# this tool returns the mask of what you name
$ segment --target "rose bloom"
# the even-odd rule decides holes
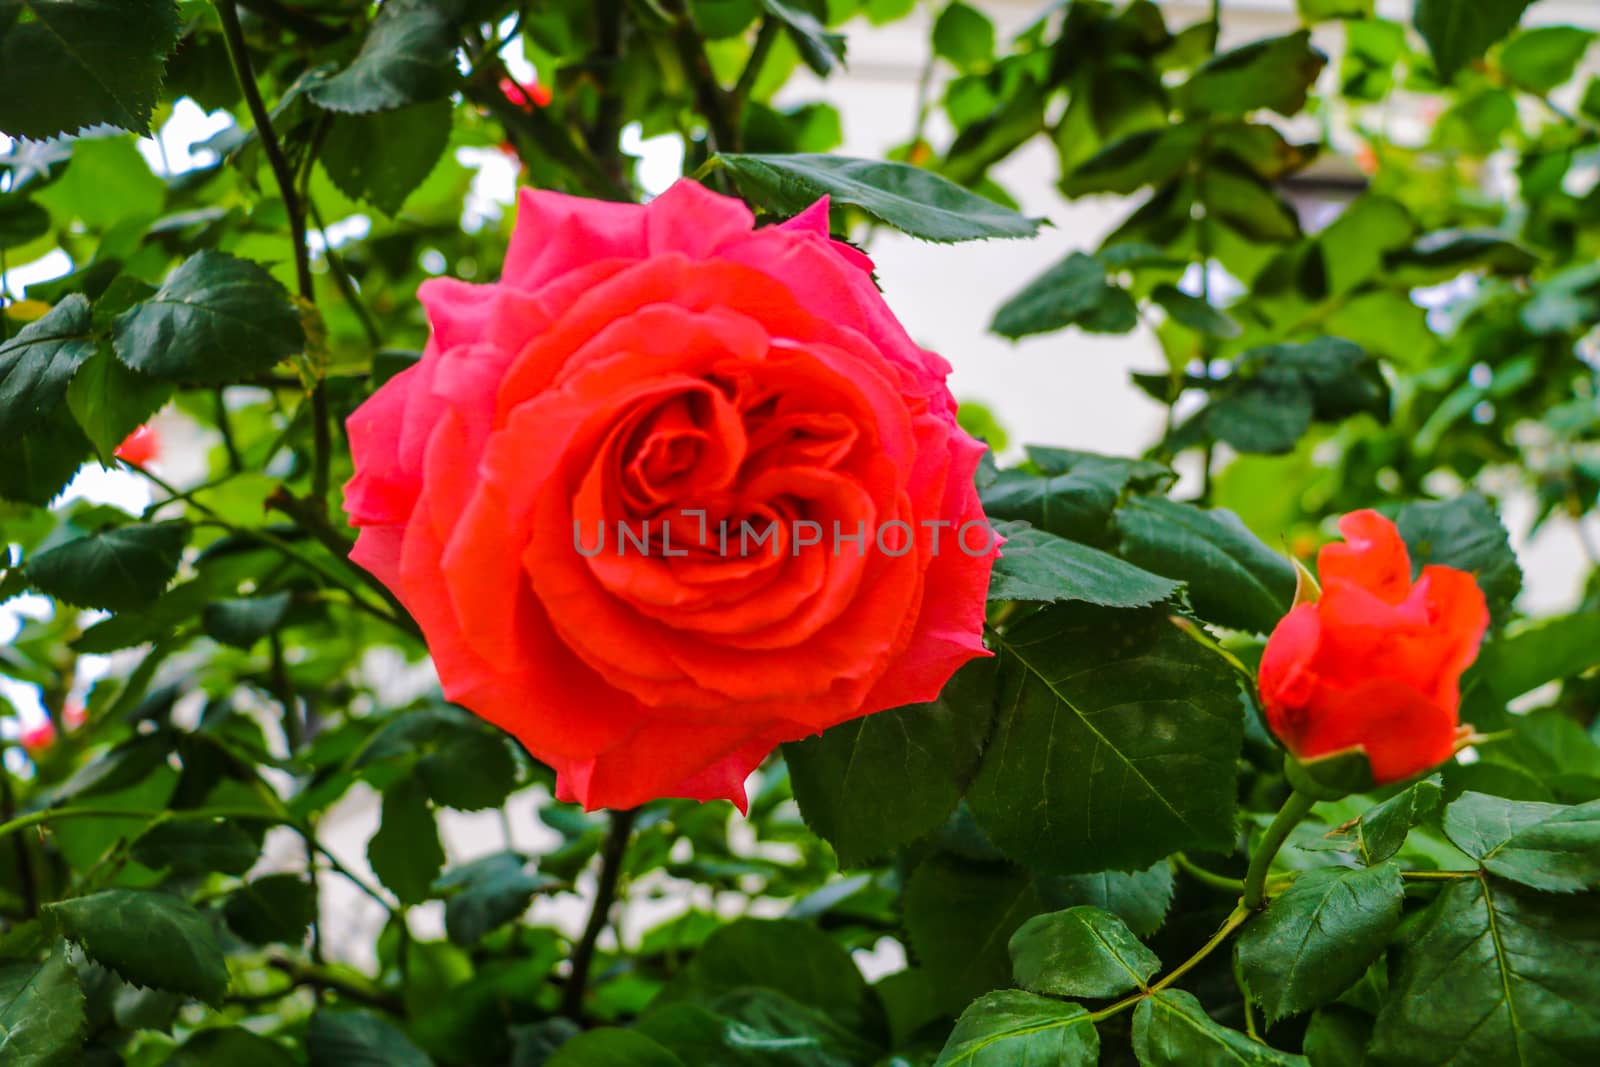
[[[142,425],[120,443],[114,452],[115,457],[136,465],[145,466],[159,457],[161,448],[160,438],[156,430],[148,425]]]
[[[525,189],[501,281],[485,286],[433,279],[419,290],[433,331],[420,362],[385,385],[348,420],[356,473],[346,488],[346,508],[361,534],[352,557],[391,587],[422,626],[446,695],[508,731],[558,772],[557,794],[589,807],[629,807],[663,795],[744,802],[744,779],[775,745],[875,711],[933,699],[960,664],[985,653],[980,636],[994,545],[972,483],[982,446],[958,428],[944,359],[913,345],[876,290],[866,256],[829,238],[825,200],[786,224],[756,229],[745,205],[683,180],[643,208]],[[647,552],[618,540],[617,522],[653,531]],[[737,532],[745,522],[778,540],[741,551]],[[834,542],[833,530],[867,533],[864,542]],[[805,521],[826,531],[816,543],[797,526]]]
[[[1377,785],[1406,779],[1451,758],[1457,741],[1460,675],[1474,660],[1488,624],[1488,612],[1482,592],[1471,575],[1447,566],[1426,566],[1414,585],[1408,552],[1394,524],[1376,512],[1365,510],[1344,515],[1338,526],[1346,541],[1323,546],[1317,560],[1323,595],[1316,602],[1298,604],[1278,623],[1265,649],[1259,671],[1259,686],[1271,730],[1297,758],[1312,759],[1355,748],[1364,750]]]

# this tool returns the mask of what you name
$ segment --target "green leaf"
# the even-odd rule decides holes
[[[335,112],[364,113],[398,108],[446,96],[456,81],[454,62],[456,38],[448,6],[427,0],[388,0],[374,20],[356,58],[342,71],[309,89],[309,95],[319,106]]]
[[[1486,642],[1481,650],[1477,672],[1498,699],[1505,703],[1548,682],[1574,677],[1600,664],[1600,611],[1591,611],[1537,621],[1509,635]]]
[[[1587,889],[1600,889],[1600,800],[1573,807],[1528,801],[1515,801],[1470,791],[1462,793],[1445,811],[1444,828],[1449,839],[1493,874],[1538,889],[1551,892],[1575,892]]]
[[[1427,1067],[1515,1064],[1584,1067],[1593,1061],[1594,1035],[1600,1031],[1600,914],[1592,899],[1542,894],[1478,878],[1464,878],[1450,883],[1408,934],[1375,1027],[1373,1052],[1384,1061]]]
[[[220,600],[207,603],[202,614],[204,629],[209,636],[222,643],[247,651],[260,640],[280,627],[292,603],[292,594],[288,591],[261,596]]]
[[[172,1056],[161,1063],[161,1067],[213,1067],[224,1064],[234,1067],[297,1067],[300,1061],[284,1045],[239,1026],[205,1028],[187,1040]]]
[[[1096,258],[1080,252],[1074,252],[1033,281],[998,309],[990,328],[993,332],[1013,340],[1030,335],[1051,332],[1075,325],[1089,332],[1127,333],[1138,325],[1137,307],[1127,292],[1108,281],[1106,268]]]
[[[1214,438],[1242,452],[1280,454],[1292,451],[1313,420],[1334,421],[1363,412],[1387,419],[1389,402],[1387,387],[1363,348],[1340,338],[1325,337],[1303,344],[1286,343],[1252,348],[1236,359],[1231,376],[1214,387],[1209,404],[1193,421]],[[1192,425],[1174,434],[1182,444]]]
[[[940,13],[934,24],[932,39],[935,54],[948,61],[959,71],[972,72],[988,65],[994,56],[996,37],[993,23],[977,9],[959,0],[953,0]]]
[[[167,869],[180,874],[204,874],[212,872],[238,876],[248,871],[260,856],[262,844],[260,839],[235,822],[223,820],[208,821],[185,820],[159,825],[139,837],[132,849],[132,858],[152,869]]]
[[[1374,13],[1374,0],[1297,0],[1297,6],[1302,20],[1308,23],[1337,19],[1356,19],[1371,18]]]
[[[999,522],[994,527],[1006,539],[1000,558],[995,561],[988,597],[992,601],[1031,601],[1040,602],[1081,601],[1102,606],[1126,608],[1144,607],[1170,599],[1183,585],[1151,573],[1100,550],[1061,538],[1021,523]]]
[[[0,133],[42,140],[107,123],[147,136],[166,56],[178,40],[179,20],[177,4],[169,0],[9,0],[0,7]],[[23,13],[32,17],[29,21],[18,21]]]
[[[412,1043],[400,1029],[382,1017],[368,1011],[336,1011],[320,1010],[312,1017],[306,1040],[310,1067],[432,1067],[433,1061]]]
[[[655,1040],[635,1031],[607,1027],[582,1033],[559,1047],[551,1058],[545,1062],[545,1067],[686,1067],[683,1061]]]
[[[1395,521],[1410,553],[1415,575],[1428,565],[1443,564],[1474,575],[1486,598],[1491,616],[1498,624],[1509,614],[1511,603],[1522,588],[1522,574],[1503,525],[1487,501],[1474,491],[1449,501],[1409,503],[1400,509]]]
[[[769,989],[744,988],[715,997],[709,1008],[693,1003],[671,1003],[652,1010],[634,1024],[633,1032],[652,1038],[676,1054],[685,1064],[709,1067],[767,1067],[770,1063],[801,1067],[837,1067],[874,1062],[882,1052],[833,1021],[825,1014]]]
[[[904,899],[904,922],[913,950],[934,983],[941,1007],[952,1011],[976,996],[1011,984],[1011,963],[1007,948],[1008,938],[1040,908],[1030,877],[1024,871],[1005,865],[971,863],[937,851],[924,860],[907,880]]]
[[[501,807],[517,784],[517,768],[505,736],[498,732],[475,728],[450,733],[438,748],[417,761],[416,772],[434,805],[466,811],[477,811]]]
[[[59,407],[75,374],[97,349],[91,337],[92,319],[89,301],[80,294],[72,294],[0,346],[0,435],[13,436],[33,428]]]
[[[535,895],[559,883],[526,870],[526,858],[514,852],[499,852],[453,869],[436,881],[435,890],[447,894],[445,925],[451,941],[464,947],[475,945],[490,932],[518,918],[527,910]]]
[[[743,191],[753,200],[779,215],[796,215],[827,195],[833,203],[854,205],[881,222],[920,239],[939,242],[1035,236],[1042,220],[1029,218],[975,194],[935,174],[902,163],[882,162],[829,155],[803,154],[788,155],[723,154],[715,157],[733,173]]]
[[[1166,311],[1171,319],[1194,331],[1207,336],[1221,338],[1231,338],[1239,335],[1241,327],[1224,313],[1202,299],[1184,292],[1169,283],[1162,283],[1152,290],[1151,299]]]
[[[110,464],[118,446],[162,407],[174,392],[171,383],[157,381],[132,369],[117,359],[110,344],[102,342],[73,378],[66,392],[67,407],[95,448],[103,464]]]
[[[761,7],[782,24],[807,66],[819,75],[827,75],[845,57],[845,38],[841,35],[830,32],[803,0],[760,0]]]
[[[76,972],[68,960],[63,946],[57,947],[44,961],[8,964],[0,968],[0,1061],[11,1067],[63,1067],[74,1062],[85,1035],[84,995]]]
[[[1363,1067],[1367,1062],[1367,1049],[1370,1044],[1373,1018],[1369,1015],[1343,1004],[1336,1004],[1314,1012],[1308,1024],[1302,1044],[1302,1051],[1315,1067]]]
[[[208,249],[192,256],[171,273],[155,295],[116,318],[113,335],[117,356],[131,367],[157,379],[187,383],[228,384],[265,372],[280,360],[299,352],[306,341],[298,312],[281,285],[258,264]]]
[[[48,233],[52,226],[50,215],[44,207],[23,195],[8,194],[0,196],[0,252],[29,244]]]
[[[1147,483],[1151,480],[1139,476],[1133,462],[1079,453],[1054,466],[1044,467],[1045,478],[1024,470],[1006,470],[979,493],[989,518],[1025,522],[1030,526],[1075,542],[1104,544],[1112,513],[1123,490],[1131,484]]]
[[[410,194],[418,188],[437,165],[449,141],[452,107],[447,98],[366,115],[339,115],[331,124],[325,145],[318,158],[335,185],[351,199],[366,200],[391,218],[398,214]]]
[[[1502,49],[1499,59],[1500,68],[1515,85],[1537,94],[1546,94],[1571,80],[1595,36],[1595,31],[1569,26],[1547,26],[1529,29],[1516,34]]]
[[[1181,847],[1227,851],[1232,848],[1235,766],[1243,732],[1237,682],[1219,658],[1181,632],[1162,608],[1124,612],[1065,603],[1044,609],[995,638],[999,657],[999,719],[967,801],[997,848],[1040,871],[1068,874],[1106,868],[1139,869]]]
[[[1099,1062],[1099,1038],[1088,1012],[1081,1006],[1013,990],[1004,990],[984,995],[964,1011],[934,1067],[1015,1067],[1026,1063],[1054,1067],[1090,1067]]]
[[[290,874],[275,874],[256,879],[231,893],[224,904],[223,913],[229,927],[244,940],[260,945],[275,943],[297,945],[302,942],[316,914],[316,889],[309,882]]]
[[[1308,1067],[1306,1057],[1279,1051],[1219,1024],[1210,1018],[1199,1001],[1191,993],[1169,989],[1143,999],[1135,1011],[1133,1022],[1133,1048],[1142,1067]]]
[[[1236,958],[1248,988],[1264,1009],[1269,1022],[1327,1004],[1357,982],[1370,964],[1382,954],[1399,919],[1404,901],[1404,889],[1399,868],[1391,862],[1375,867],[1354,870],[1323,868],[1301,873],[1284,893],[1273,899],[1265,912],[1245,926],[1236,944]]]
[[[1120,554],[1142,568],[1187,583],[1192,604],[1202,617],[1228,627],[1264,633],[1271,631],[1292,604],[1296,578],[1289,562],[1257,539],[1232,513],[1221,509],[1209,511],[1161,498],[1133,497],[1117,509],[1113,522],[1120,537]]]
[[[1417,0],[1413,23],[1428,45],[1441,80],[1448,83],[1461,68],[1482,57],[1489,47],[1513,29],[1532,0]]]
[[[1390,283],[1409,287],[1439,284],[1457,277],[1467,271],[1481,269],[1500,275],[1519,276],[1527,274],[1540,264],[1539,255],[1493,231],[1452,230],[1435,230],[1420,237],[1412,244],[1385,257]]]
[[[834,846],[842,867],[863,865],[938,828],[955,808],[977,762],[993,716],[993,661],[981,660],[963,667],[947,684],[936,701],[892,709],[839,724],[817,737],[782,746],[795,797],[808,826]]]
[[[1060,188],[1070,198],[1094,193],[1129,194],[1147,185],[1163,186],[1190,166],[1201,145],[1203,133],[1200,124],[1177,124],[1162,129],[1140,130],[1105,145],[1063,180]]]
[[[367,856],[374,874],[405,906],[419,904],[428,898],[431,887],[446,862],[435,819],[423,784],[414,777],[406,777],[391,785],[384,793],[381,825],[368,844]]]
[[[1143,987],[1161,967],[1160,958],[1143,945],[1118,917],[1097,908],[1082,906],[1033,917],[1013,934],[1008,943],[1017,984],[1028,991],[1067,997],[1110,999]]]
[[[134,985],[189,995],[214,1006],[220,1006],[230,982],[227,967],[215,934],[207,918],[182,899],[160,891],[115,889],[45,905],[44,910],[66,938],[81,946],[88,956]]]
[[[773,990],[801,1004],[813,1007],[848,1027],[861,1022],[868,991],[859,970],[846,950],[815,926],[794,920],[766,920],[744,919],[723,927],[709,937],[682,978],[682,992],[713,1000],[720,994],[750,986]]]
[[[188,525],[180,521],[116,527],[67,541],[30,558],[24,567],[29,583],[43,592],[72,605],[122,612],[142,609],[159,597],[175,573],[190,531]]]
[[[1171,865],[1165,859],[1140,872],[1104,871],[1087,874],[1048,877],[1038,880],[1038,891],[1045,905],[1054,909],[1085,905],[1105,910],[1117,916],[1139,937],[1149,937],[1162,927],[1173,899],[1174,883]]]
[[[1179,103],[1185,112],[1240,115],[1265,107],[1289,118],[1305,107],[1307,93],[1328,59],[1311,45],[1309,31],[1302,30],[1285,36],[1258,40],[1215,56],[1202,65],[1178,92]]]
[[[1370,809],[1360,817],[1356,829],[1362,861],[1369,866],[1380,864],[1396,855],[1404,845],[1410,830],[1432,816],[1441,805],[1443,792],[1436,776],[1416,783],[1395,796]]]

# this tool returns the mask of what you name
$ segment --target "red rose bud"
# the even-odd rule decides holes
[[[160,453],[160,439],[156,430],[148,425],[142,425],[126,438],[115,450],[114,456],[131,464],[143,466],[157,459]]]
[[[1259,672],[1259,687],[1269,727],[1297,759],[1312,760],[1355,748],[1365,753],[1376,785],[1404,780],[1451,758],[1457,744],[1460,675],[1474,660],[1489,620],[1484,596],[1471,575],[1447,566],[1427,566],[1413,585],[1408,552],[1394,524],[1372,510],[1349,513],[1338,524],[1346,542],[1324,545],[1318,557],[1321,599],[1296,605],[1279,623],[1266,646]]]
[[[877,290],[866,256],[830,238],[825,203],[782,225],[757,229],[746,205],[683,180],[644,207],[524,190],[502,280],[487,286],[433,278],[418,291],[433,331],[420,361],[385,384],[348,419],[355,469],[344,504],[360,535],[352,557],[392,589],[423,628],[445,695],[508,731],[557,771],[559,797],[621,809],[666,796],[744,801],[744,778],[776,745],[876,711],[934,699],[958,666],[987,653],[980,638],[995,544],[972,483],[983,446],[959,428],[945,360],[914,345]]]
[[[22,732],[19,739],[23,749],[31,754],[40,753],[51,746],[55,741],[56,733],[53,723],[47,719],[41,723]]]
[[[511,103],[522,110],[530,112],[535,108],[544,108],[552,102],[553,95],[550,89],[534,80],[519,82],[511,78],[503,78],[498,84],[502,95]]]

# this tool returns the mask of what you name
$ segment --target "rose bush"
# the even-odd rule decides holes
[[[433,332],[420,362],[390,381],[349,419],[355,471],[345,504],[361,535],[352,557],[391,587],[424,629],[446,695],[504,728],[557,770],[559,794],[590,807],[629,807],[660,796],[744,799],[744,778],[779,743],[817,733],[848,718],[933,698],[959,665],[985,653],[980,634],[993,545],[972,481],[982,446],[957,427],[945,360],[913,344],[875,289],[866,257],[829,237],[825,200],[783,225],[756,228],[745,205],[684,180],[643,208],[526,190],[500,282],[482,287],[440,278],[421,287]],[[630,550],[619,522],[648,543]]]
[[[1377,785],[1407,779],[1450,758],[1458,738],[1461,675],[1473,662],[1490,620],[1484,596],[1472,576],[1449,566],[1427,565],[1413,583],[1410,555],[1393,522],[1373,510],[1345,514],[1338,523],[1345,542],[1327,544],[1318,553],[1321,598],[1295,606],[1274,629],[1261,658],[1259,687],[1269,727],[1294,756],[1311,760],[1354,748],[1365,752]]]

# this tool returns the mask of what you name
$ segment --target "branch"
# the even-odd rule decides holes
[[[562,996],[561,1014],[581,1023],[583,1001],[587,991],[588,978],[599,936],[609,922],[610,912],[615,901],[623,861],[637,814],[637,809],[612,812],[610,829],[603,847],[596,896],[586,927],[572,955],[572,969]]]

